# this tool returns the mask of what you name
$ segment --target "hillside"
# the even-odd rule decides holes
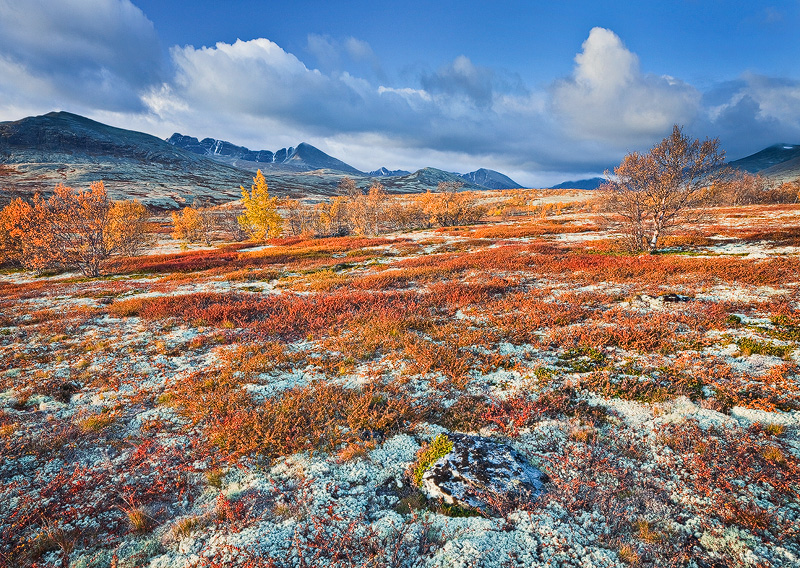
[[[462,190],[485,190],[487,188],[464,179],[460,175],[429,167],[404,176],[387,177],[380,180],[388,190],[400,193],[421,193],[430,190],[434,192],[440,182],[455,182],[464,183]]]
[[[484,168],[464,174],[460,176],[470,183],[491,189],[514,189],[523,187],[521,185],[502,173]]]
[[[617,568],[795,566],[800,555],[800,414],[799,205],[718,208],[659,255],[629,255],[614,247],[619,229],[576,203],[503,222],[360,237],[273,239],[264,243],[237,243],[177,252],[177,242],[166,240],[143,257],[117,259],[106,278],[0,271],[0,554],[5,566],[290,568],[319,566],[392,568],[501,567]]]
[[[782,143],[778,143],[746,157],[729,162],[730,166],[746,172],[757,173],[774,179],[778,181],[791,181],[800,177],[800,145]]]
[[[53,112],[40,116],[30,117],[17,121],[0,123],[0,162],[7,166],[0,183],[5,198],[15,194],[29,195],[36,191],[49,191],[57,182],[81,188],[96,180],[103,180],[114,198],[137,198],[149,205],[170,208],[190,204],[197,196],[215,203],[239,198],[239,185],[249,183],[251,176],[249,172],[202,157],[169,144],[159,138],[142,133],[113,127],[68,112]]]
[[[596,177],[572,181],[566,181],[551,187],[548,189],[580,189],[591,190],[596,189],[606,182],[606,178]]]

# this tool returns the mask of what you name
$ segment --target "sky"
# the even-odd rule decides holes
[[[463,173],[482,167],[499,170],[525,186],[537,187],[598,175],[618,164],[626,152],[644,151],[668,135],[675,123],[693,138],[718,138],[729,159],[740,158],[777,142],[800,144],[800,0],[768,1],[667,0],[655,2],[569,0],[353,1],[157,0],[0,0],[0,122],[62,109],[116,126],[143,131],[166,139],[172,132],[227,140],[254,149],[274,150],[307,142],[362,170],[434,167]]]

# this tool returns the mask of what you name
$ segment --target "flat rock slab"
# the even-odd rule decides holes
[[[547,475],[534,467],[520,454],[508,445],[484,437],[461,434],[447,434],[453,444],[452,451],[435,462],[422,477],[422,489],[429,497],[442,499],[448,504],[477,509],[488,514],[496,514],[500,509],[513,508],[530,503],[544,491],[544,483],[548,481]]]

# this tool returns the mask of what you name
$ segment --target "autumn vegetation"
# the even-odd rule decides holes
[[[422,195],[391,196],[377,183],[363,189],[344,177],[337,196],[312,204],[270,195],[265,177],[257,175],[240,208],[196,203],[169,216],[157,235],[152,214],[133,201],[112,202],[99,183],[82,192],[60,186],[50,199],[14,200],[0,213],[0,243],[6,270],[0,287],[0,566],[138,566],[156,562],[203,566],[416,566],[449,561],[458,550],[477,550],[487,534],[491,545],[465,560],[517,567],[524,552],[541,565],[570,565],[579,549],[601,551],[609,566],[787,566],[800,552],[796,415],[800,410],[799,351],[800,214],[792,184],[772,187],[758,178],[728,178],[700,189],[702,216],[681,209],[658,229],[647,215],[632,247],[627,218],[606,201],[520,190],[475,195],[451,184]],[[451,444],[449,433],[479,433],[512,445],[550,478],[541,500],[516,506],[498,503],[494,515],[448,507],[420,493],[419,477]],[[678,129],[659,151],[623,162],[618,192],[635,190],[632,166],[646,165],[654,180],[672,180],[662,166],[677,154],[707,155]],[[378,481],[386,464],[398,439],[410,448],[402,464]],[[53,271],[77,268],[95,279]]]
[[[21,266],[28,269],[40,270],[75,267],[87,276],[96,277],[109,259],[119,256],[133,256],[141,253],[150,241],[149,228],[149,214],[143,205],[135,201],[114,202],[109,198],[102,182],[94,182],[88,190],[76,191],[64,185],[58,185],[50,198],[45,200],[40,194],[35,197],[32,204],[18,198],[0,212],[0,263]]]

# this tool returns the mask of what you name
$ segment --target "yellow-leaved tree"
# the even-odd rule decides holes
[[[253,240],[260,240],[280,236],[283,229],[284,220],[277,210],[277,197],[269,197],[267,182],[259,169],[249,192],[241,186],[243,200],[244,212],[238,219],[239,224]]]

